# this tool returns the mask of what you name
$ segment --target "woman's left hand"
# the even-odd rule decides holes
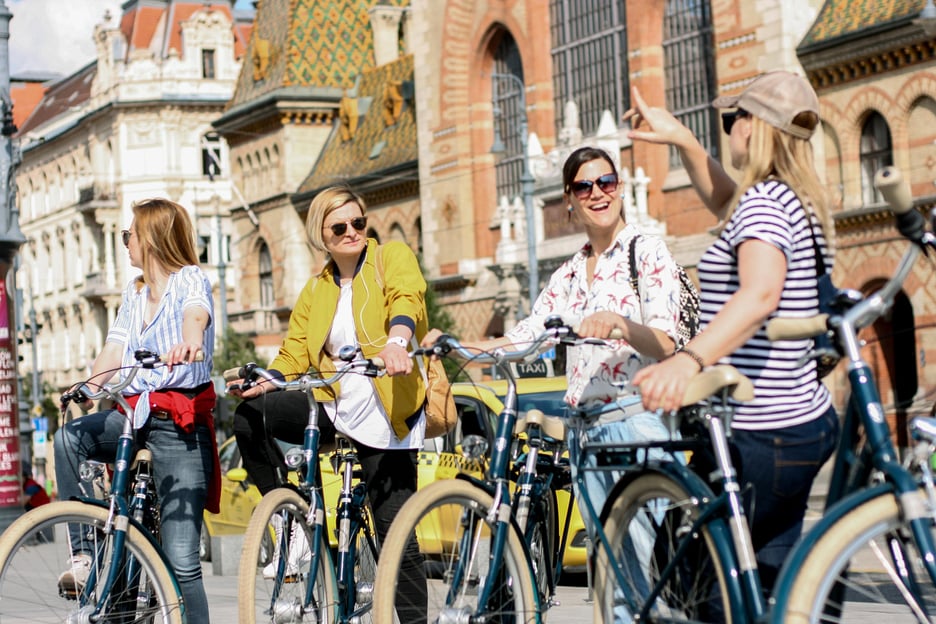
[[[162,357],[168,368],[171,371],[173,365],[181,363],[191,363],[196,360],[197,355],[202,349],[202,343],[186,342],[182,341],[174,346],[166,353]]]
[[[682,400],[691,378],[699,372],[698,365],[691,357],[677,354],[663,361],[640,370],[633,378],[633,384],[639,388],[644,407],[648,410],[662,409],[666,411],[673,411],[679,409],[682,405]]]
[[[406,349],[396,344],[387,344],[384,348],[378,355],[384,362],[386,374],[391,376],[408,374],[412,371],[413,363]]]

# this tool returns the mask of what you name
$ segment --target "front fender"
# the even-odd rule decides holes
[[[161,562],[168,572],[172,582],[174,590],[178,596],[182,611],[182,621],[187,622],[184,603],[180,586],[176,577],[174,570],[161,546],[147,529],[140,523],[128,515],[129,524],[138,530],[148,541],[159,555]],[[110,506],[107,502],[98,499],[90,498],[78,498],[79,501],[86,504],[109,510]]]
[[[859,505],[880,496],[894,493],[892,486],[887,483],[856,491],[830,507],[810,530],[802,534],[787,557],[780,571],[770,602],[770,623],[783,623],[789,595],[796,575],[806,558],[819,540],[840,519]]]

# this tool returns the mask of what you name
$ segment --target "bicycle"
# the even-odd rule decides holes
[[[152,454],[146,448],[133,453],[134,435],[132,417],[127,415],[120,437],[107,501],[92,497],[50,503],[34,509],[14,521],[0,537],[0,621],[15,621],[72,623],[101,622],[180,624],[186,621],[180,587],[159,543],[159,508],[151,470]],[[141,370],[162,366],[159,355],[140,349],[135,354],[137,363],[132,366],[123,381],[92,391],[90,379],[62,397],[63,410],[69,401],[112,399],[128,414],[134,413],[121,393]],[[73,543],[79,536],[91,559],[90,573],[84,586],[56,590],[61,566],[75,554]],[[103,491],[105,466],[97,462],[84,462],[80,468],[82,479],[93,482],[96,490]]]
[[[835,621],[848,618],[856,609],[866,613],[869,601],[885,605],[888,619],[900,616],[913,621],[927,621],[936,614],[936,543],[933,535],[936,501],[931,461],[936,445],[936,419],[916,417],[909,426],[916,446],[903,463],[898,460],[870,366],[862,356],[858,332],[888,311],[919,255],[936,247],[936,236],[926,230],[926,220],[913,208],[909,193],[896,169],[886,168],[878,172],[875,182],[896,214],[898,231],[912,243],[902,258],[895,273],[881,289],[864,298],[857,293],[844,293],[839,313],[804,319],[777,319],[767,329],[772,340],[808,338],[829,331],[842,354],[849,360],[848,379],[852,394],[847,407],[829,491],[829,504],[821,520],[799,540],[780,573],[773,599],[772,621],[798,622]],[[930,213],[931,230],[936,224],[936,213]]]
[[[297,486],[287,482],[264,495],[254,511],[246,531],[239,569],[239,619],[242,624],[259,622],[369,622],[379,546],[366,501],[367,494],[364,482],[354,483],[356,457],[348,440],[340,437],[331,465],[343,475],[336,516],[338,542],[337,555],[332,559],[325,519],[326,514],[319,474],[320,431],[318,424],[318,405],[312,394],[313,389],[331,386],[349,373],[377,376],[384,369],[381,359],[356,359],[357,350],[350,346],[340,349],[339,358],[346,363],[328,378],[315,378],[308,374],[291,381],[284,381],[252,363],[237,371],[227,371],[224,377],[246,379],[245,388],[261,379],[279,390],[306,392],[309,402],[309,417],[302,446],[291,449],[285,455],[287,467],[301,472]],[[265,574],[260,553],[268,551],[271,540],[275,554],[272,573]]]
[[[375,589],[375,617],[378,622],[436,621],[441,622],[537,622],[553,602],[554,580],[543,574],[549,571],[558,573],[560,548],[554,547],[550,537],[555,516],[549,509],[553,494],[547,478],[537,486],[527,486],[543,463],[533,454],[515,459],[525,465],[513,497],[511,493],[510,447],[517,425],[515,382],[508,365],[536,353],[547,340],[568,344],[608,344],[603,340],[579,337],[558,317],[547,320],[545,331],[522,350],[474,354],[449,336],[442,336],[425,352],[439,357],[453,354],[470,361],[495,364],[508,381],[504,407],[499,417],[488,469],[484,481],[461,473],[452,481],[435,483],[417,492],[403,507],[388,533],[378,564],[377,585]],[[393,602],[398,581],[397,572],[403,551],[415,540],[427,561],[426,567],[431,577],[426,613],[405,612]],[[546,424],[552,439],[559,439],[559,432]],[[531,410],[525,417],[536,421],[540,415]],[[556,453],[548,461],[562,466]],[[535,431],[527,444],[537,445]]]

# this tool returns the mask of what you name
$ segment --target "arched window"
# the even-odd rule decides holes
[[[617,122],[629,106],[629,98],[625,2],[621,0],[550,0],[554,95],[554,110],[563,112],[566,102],[572,100],[578,105],[581,129],[585,136],[595,134],[604,110],[609,110]],[[561,126],[562,119],[556,119]]]
[[[260,301],[262,309],[267,310],[274,308],[273,265],[271,255],[267,244],[262,242],[259,252],[259,272]]]
[[[879,169],[893,164],[892,144],[890,130],[883,116],[876,112],[872,112],[865,121],[862,129],[860,143],[860,156],[862,199],[863,205],[868,205],[883,202],[883,197],[873,184],[874,176]]]
[[[492,77],[492,99],[495,117],[493,121],[497,126],[497,131],[505,149],[496,166],[496,190],[498,198],[505,195],[511,198],[521,194],[520,181],[523,170],[522,138],[521,129],[523,117],[527,113],[523,109],[525,95],[521,88],[524,83],[522,62],[517,44],[512,36],[505,32],[494,54],[494,73],[501,77]]]
[[[713,36],[710,4],[708,0],[666,0],[663,22],[663,42],[665,89],[667,109],[697,136],[710,155],[718,157],[717,148],[719,144],[717,113],[711,106],[711,102],[716,96],[716,89]],[[677,149],[670,148],[670,167],[682,168]]]

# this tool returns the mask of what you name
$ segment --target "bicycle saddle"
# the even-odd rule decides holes
[[[751,401],[754,397],[754,388],[752,382],[731,365],[718,365],[707,368],[691,379],[682,401],[684,407],[696,404],[714,395],[724,389],[728,390],[729,397],[739,401]]]
[[[560,417],[546,416],[540,409],[532,409],[527,411],[524,415],[517,418],[514,430],[514,435],[516,436],[524,432],[531,426],[538,426],[546,437],[556,441],[564,441],[566,431],[564,422]]]

